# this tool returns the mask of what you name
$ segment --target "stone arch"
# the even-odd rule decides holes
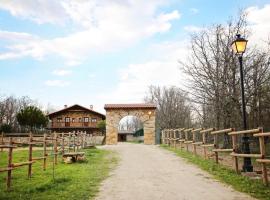
[[[118,140],[118,126],[120,121],[123,117],[128,116],[130,115],[135,116],[143,122],[144,130],[144,144],[155,144],[155,124],[156,106],[153,104],[105,104],[106,116],[106,144],[117,144]]]

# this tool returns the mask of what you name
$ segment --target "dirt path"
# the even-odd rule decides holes
[[[246,195],[235,191],[231,188],[211,178],[211,175],[208,174],[195,166],[188,164],[182,159],[176,156],[171,152],[162,149],[157,146],[152,146],[139,144],[121,143],[114,146],[104,146],[100,148],[103,148],[118,151],[121,160],[118,167],[113,171],[111,176],[103,182],[103,184],[97,200],[181,200],[249,200],[254,199]]]

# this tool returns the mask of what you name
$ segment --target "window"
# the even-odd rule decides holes
[[[65,122],[70,122],[70,118],[68,117],[66,117],[65,120]]]
[[[79,122],[82,122],[82,120],[83,119],[79,118]]]
[[[88,117],[84,117],[84,122],[89,122],[89,118]]]
[[[57,122],[61,122],[62,120],[62,118],[57,118]]]
[[[72,118],[72,123],[76,122],[75,121],[75,118]]]
[[[96,123],[97,121],[97,119],[96,118],[92,118],[92,123]]]

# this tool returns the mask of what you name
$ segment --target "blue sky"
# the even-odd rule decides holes
[[[36,100],[45,107],[49,103],[56,108],[62,108],[64,104],[70,105],[76,103],[86,106],[93,105],[96,110],[104,112],[103,107],[105,103],[122,103],[141,102],[149,85],[170,85],[183,86],[183,75],[179,69],[177,61],[186,58],[189,34],[200,30],[204,27],[216,23],[224,23],[231,17],[237,16],[239,9],[244,9],[250,12],[248,19],[251,28],[256,36],[256,43],[261,38],[268,37],[268,30],[270,30],[270,1],[230,0],[211,1],[207,0],[202,1],[196,0],[125,0],[94,0],[90,1],[52,0],[29,0],[25,1],[17,0],[0,0],[0,95],[28,96]]]

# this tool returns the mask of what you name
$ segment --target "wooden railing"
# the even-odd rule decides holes
[[[216,130],[213,128],[204,129],[200,128],[199,129],[187,128],[180,128],[176,129],[164,129],[161,134],[162,143],[177,148],[179,147],[182,151],[184,145],[186,146],[186,150],[189,151],[189,145],[192,144],[193,146],[193,153],[197,155],[197,147],[200,146],[203,148],[203,154],[205,159],[206,159],[213,155],[215,158],[215,162],[219,164],[219,153],[230,153],[229,155],[233,158],[235,171],[239,174],[239,167],[238,158],[246,158],[244,157],[252,158],[256,158],[256,162],[257,162],[261,165],[262,177],[264,184],[268,185],[268,176],[266,164],[270,164],[270,159],[267,158],[265,147],[265,137],[270,137],[270,133],[263,133],[262,128],[241,131],[237,131],[236,132],[234,128],[230,128],[221,130]],[[246,154],[244,153],[239,153],[239,150],[237,142],[238,137],[244,134],[249,134],[253,137],[259,137],[260,153],[255,154],[253,153]],[[230,138],[232,142],[232,145],[225,148],[220,148],[218,142],[218,138],[222,135]],[[203,137],[197,137],[199,133]],[[208,151],[212,153],[209,157]],[[208,142],[212,140],[214,142]]]
[[[86,135],[86,133],[81,132],[79,133],[54,133],[50,135],[44,134],[42,139],[38,138],[34,138],[32,133],[29,133],[28,137],[28,141],[24,141],[22,142],[16,141],[11,137],[5,138],[5,136],[2,132],[0,140],[0,145],[1,153],[6,153],[2,150],[7,149],[7,155],[8,159],[6,167],[0,166],[0,172],[7,172],[6,185],[8,191],[11,187],[12,175],[13,170],[23,166],[28,166],[28,178],[32,178],[32,165],[36,163],[36,161],[41,160],[43,161],[42,169],[45,171],[46,169],[48,156],[53,156],[53,165],[57,165],[58,157],[59,154],[63,155],[67,152],[71,151],[76,152],[80,149],[85,148],[83,147],[88,146],[88,142],[90,141],[91,137],[90,135]],[[17,163],[13,163],[13,154],[16,153],[12,150],[20,145],[28,145],[28,160],[23,162]],[[33,157],[33,147],[38,144],[43,145],[43,150],[41,157]],[[53,151],[49,155],[47,147],[51,143]],[[1,155],[0,158],[4,158]]]

